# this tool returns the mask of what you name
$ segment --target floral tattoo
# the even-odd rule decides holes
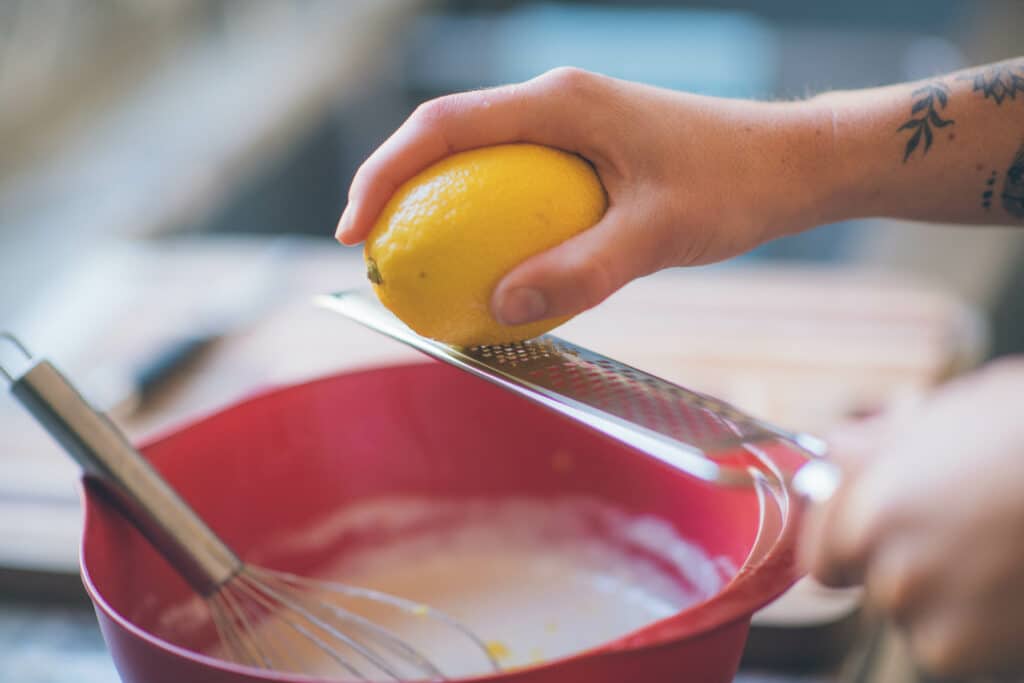
[[[943,118],[938,111],[945,109],[948,104],[949,96],[949,88],[943,83],[936,81],[913,91],[912,95],[914,100],[911,110],[911,118],[899,127],[898,131],[907,131],[912,132],[905,145],[903,161],[906,162],[923,141],[922,156],[928,152],[932,144],[934,136],[933,128],[940,128],[952,125],[956,122],[950,118]]]

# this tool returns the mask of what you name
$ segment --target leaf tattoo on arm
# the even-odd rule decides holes
[[[1020,219],[1024,219],[1024,143],[1018,150],[1006,173],[1001,199],[1003,207],[1011,216]]]
[[[1018,93],[1024,94],[1024,62],[1017,60],[984,67],[973,73],[958,76],[956,80],[967,80],[972,81],[972,91],[983,95],[985,99],[992,99],[998,107],[1007,99],[1015,100]]]
[[[939,109],[945,109],[948,104],[949,96],[949,88],[945,84],[936,81],[913,91],[912,96],[914,100],[911,111],[911,118],[900,127],[897,131],[911,131],[910,137],[906,142],[903,159],[905,163],[924,139],[924,145],[922,155],[927,153],[932,144],[934,135],[933,128],[940,128],[955,124],[954,119],[944,118],[939,114]]]

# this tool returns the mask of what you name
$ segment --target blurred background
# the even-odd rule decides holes
[[[38,351],[56,358],[96,396],[115,397],[146,363],[169,364],[166,347],[195,350],[264,318],[286,288],[295,299],[360,281],[360,250],[345,250],[330,241],[352,176],[361,161],[423,100],[450,92],[526,79],[563,64],[662,86],[730,97],[799,98],[828,89],[881,85],[1024,54],[1024,3],[1014,0],[862,0],[851,4],[810,0],[666,0],[658,2],[561,2],[381,0],[0,0],[0,329],[13,329]],[[1024,233],[988,227],[950,228],[875,220],[839,224],[772,243],[722,268],[731,320],[765,319],[735,303],[748,298],[747,267],[782,274],[771,281],[777,302],[818,287],[859,308],[859,355],[875,340],[879,367],[913,367],[902,376],[916,389],[982,358],[1024,350]],[[0,588],[12,597],[0,606],[0,642],[10,647],[5,680],[57,681],[74,669],[77,682],[114,680],[88,613],[40,607],[37,600],[64,600],[80,592],[73,576],[78,517],[73,471],[59,456],[47,460],[34,454],[51,448],[22,417],[2,407],[0,445],[0,563]],[[125,411],[122,422],[133,435],[144,434],[255,389],[331,369],[346,352],[301,317],[270,317],[271,322],[208,359],[205,372],[151,412]],[[707,371],[716,362],[738,367],[737,355],[712,361],[694,351],[688,376],[781,418],[821,425],[787,404],[787,412],[765,401],[772,391]],[[837,358],[851,356],[850,326],[824,333],[806,320],[777,346],[780,358],[807,339],[828,337],[835,342],[816,369],[835,394]],[[876,383],[832,412],[846,415],[894,388]],[[660,362],[687,345],[671,334]],[[609,340],[610,349],[629,354],[630,340]],[[882,321],[865,337],[865,310]],[[642,290],[640,298],[659,311],[653,290]],[[860,273],[885,273],[866,284]],[[707,345],[724,354],[720,337]]]
[[[789,0],[686,0],[651,2],[525,2],[306,0],[291,2],[168,0],[5,0],[0,6],[0,320],[9,320],[89,250],[108,240],[192,233],[284,233],[328,237],[345,201],[347,184],[359,162],[422,100],[448,92],[526,79],[557,65],[570,64],[652,84],[726,96],[791,98],[831,88],[853,88],[915,78],[1019,54],[1022,3],[1011,0],[864,0],[855,4]],[[1007,265],[1020,259],[1018,237],[1001,230],[929,231],[924,241],[913,228],[885,230],[875,225],[839,225],[766,246],[750,258],[871,262],[934,275],[995,314],[995,353],[1021,349],[1024,339],[1009,291],[1018,286]]]

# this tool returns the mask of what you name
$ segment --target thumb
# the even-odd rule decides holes
[[[633,279],[654,271],[657,267],[656,252],[642,236],[642,230],[635,227],[635,219],[627,222],[622,212],[611,207],[597,224],[554,247],[530,258],[506,274],[494,290],[491,301],[492,314],[504,325],[517,325],[543,319],[577,314],[596,305]]]

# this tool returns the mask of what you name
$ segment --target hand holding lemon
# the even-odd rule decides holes
[[[594,170],[580,157],[551,148],[528,144],[508,144],[465,151],[439,161],[403,184],[391,197],[368,236],[365,248],[367,273],[381,302],[419,334],[458,346],[496,344],[536,337],[565,321],[567,316],[552,317],[521,325],[505,325],[495,319],[489,309],[492,292],[503,275],[529,257],[556,245],[597,223],[606,209],[605,193]]]
[[[822,218],[813,191],[827,175],[827,135],[832,120],[802,103],[760,103],[702,97],[622,81],[573,69],[558,69],[525,83],[451,95],[424,104],[366,160],[355,176],[336,236],[347,245],[367,239],[366,253],[379,297],[419,333],[457,344],[504,341],[535,335],[597,304],[631,280],[669,266],[708,263],[739,254],[786,231],[810,226]]]

